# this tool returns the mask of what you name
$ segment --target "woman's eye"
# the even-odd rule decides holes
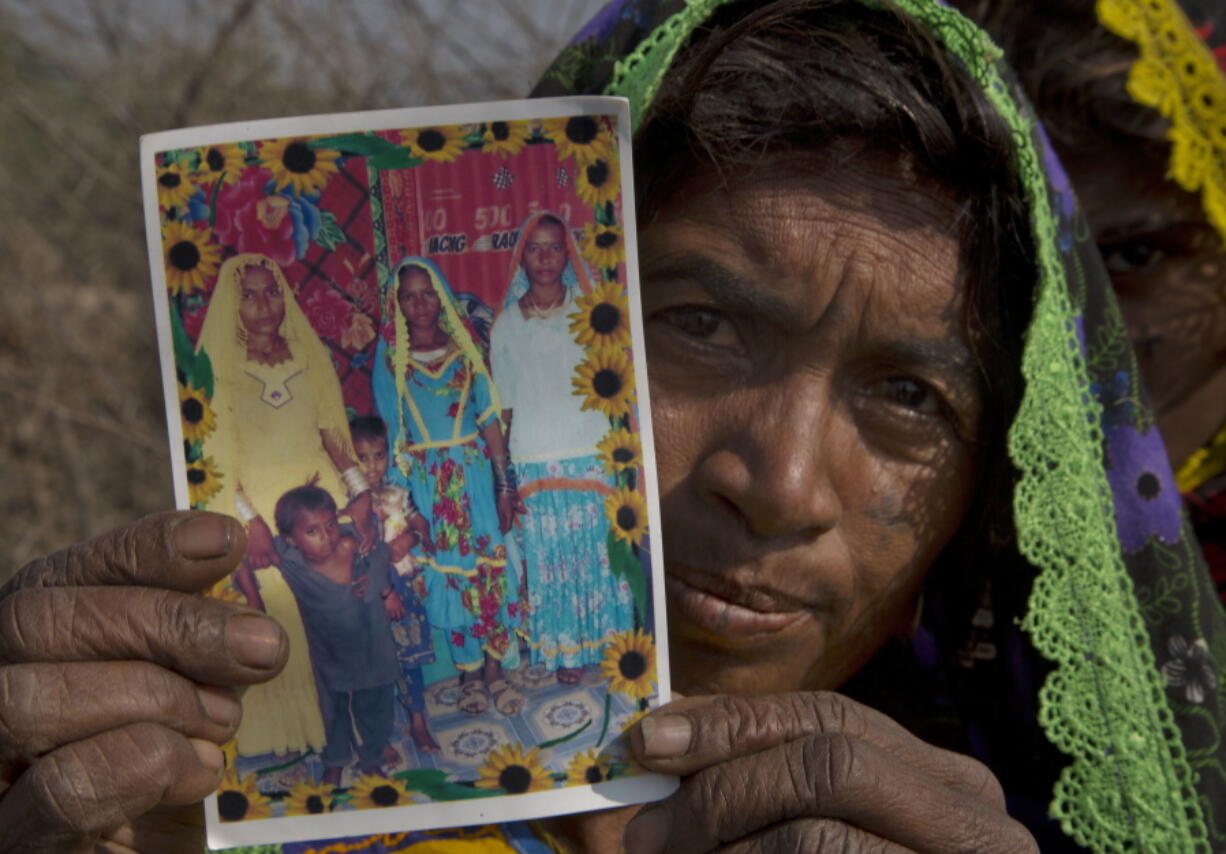
[[[1111,246],[1104,246],[1101,250],[1107,270],[1111,274],[1130,274],[1146,269],[1162,262],[1166,257],[1166,252],[1155,244],[1145,240],[1130,240]]]
[[[684,334],[706,341],[710,341],[723,331],[732,332],[725,317],[717,311],[692,306],[667,309],[658,313],[657,317]]]
[[[942,409],[942,403],[936,392],[926,384],[912,379],[899,377],[882,380],[876,384],[875,392],[892,403],[925,415],[938,415]]]

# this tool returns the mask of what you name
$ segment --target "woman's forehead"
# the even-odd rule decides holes
[[[399,274],[399,287],[406,290],[417,289],[432,289],[432,285],[429,273],[421,267],[409,265],[402,268]]]
[[[239,277],[242,284],[246,286],[255,286],[272,284],[276,284],[276,276],[268,268],[258,265],[247,265],[241,269]]]
[[[725,298],[756,305],[795,324],[805,324],[837,303],[845,307],[850,299],[877,313],[913,315],[918,311],[940,315],[961,299],[961,251],[954,223],[957,211],[952,199],[938,190],[872,175],[843,173],[824,182],[806,181],[787,186],[777,181],[736,183],[689,192],[665,207],[643,233],[644,268],[649,275],[701,279],[703,287],[719,291]]]

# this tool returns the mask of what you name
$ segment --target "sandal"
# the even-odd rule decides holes
[[[513,716],[519,714],[526,702],[524,695],[504,678],[490,684],[489,689],[496,709],[505,716]]]
[[[484,713],[488,707],[489,699],[484,683],[478,678],[461,684],[459,698],[457,705],[463,711],[471,715],[478,715]]]

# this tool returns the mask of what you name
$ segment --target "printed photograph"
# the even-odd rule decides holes
[[[228,772],[210,808],[210,843],[247,844],[342,835],[348,827],[396,830],[545,814],[659,797],[669,782],[645,774],[631,759],[621,732],[668,694],[658,577],[652,563],[655,501],[634,277],[632,213],[623,207],[623,173],[630,170],[625,111],[615,99],[603,99],[607,112],[577,112],[574,103],[542,101],[326,117],[169,132],[143,139],[147,210],[156,220],[155,292],[165,311],[162,347],[181,506],[232,514],[247,527],[247,559],[211,593],[275,616],[291,639],[290,660],[279,677],[245,692],[243,724],[227,750]],[[262,138],[218,140],[237,127]]]

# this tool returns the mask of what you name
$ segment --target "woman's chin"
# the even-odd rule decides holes
[[[776,649],[774,654],[746,655],[741,651],[719,648],[670,630],[669,651],[671,686],[675,693],[691,696],[718,694],[739,694],[748,695],[808,690],[824,686],[814,684],[813,657],[787,655],[787,649]]]

